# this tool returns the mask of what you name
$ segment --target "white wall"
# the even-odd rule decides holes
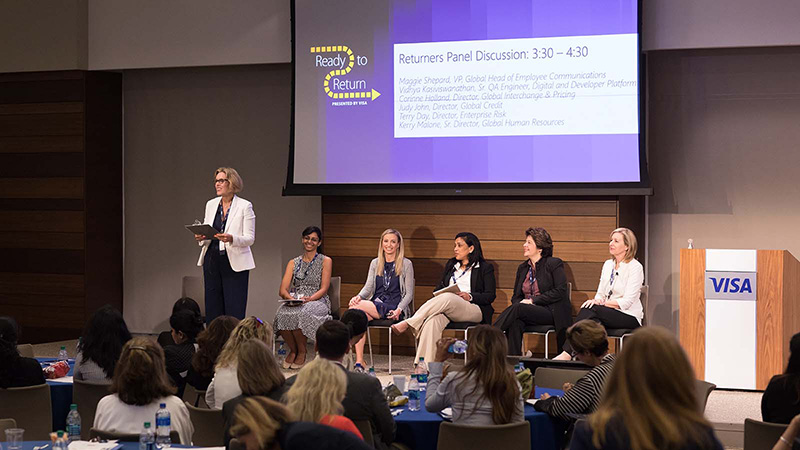
[[[281,188],[285,180],[289,145],[290,95],[290,65],[271,65],[181,69],[137,70],[124,72],[125,218],[124,317],[133,332],[163,331],[173,303],[181,294],[182,276],[202,276],[202,269],[196,266],[199,250],[192,236],[183,226],[197,218],[202,220],[205,202],[214,196],[213,172],[219,165],[236,167],[244,179],[243,197],[253,202],[256,215],[256,241],[253,247],[257,268],[251,271],[248,312],[270,320],[274,316],[279,282],[286,262],[300,252],[300,234],[305,225],[320,224],[321,205],[319,198],[281,196]]]
[[[89,70],[113,69],[202,66],[273,63],[291,62],[289,0],[237,0],[229,1],[207,0],[88,0]]]

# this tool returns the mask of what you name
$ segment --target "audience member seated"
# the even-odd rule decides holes
[[[790,340],[790,354],[788,363],[784,373],[772,377],[762,397],[761,404],[762,420],[768,422],[786,424],[790,423],[800,412],[800,333],[796,333]]]
[[[194,429],[184,402],[174,395],[176,389],[170,384],[165,368],[164,353],[160,346],[145,337],[137,337],[128,341],[123,348],[119,361],[116,366],[111,387],[112,394],[102,398],[97,405],[93,427],[100,430],[122,433],[139,434],[145,421],[154,423],[155,414],[161,403],[165,403],[171,415],[171,429],[177,431],[180,436],[180,444],[190,445]]]
[[[342,401],[345,397],[347,381],[346,374],[332,362],[322,358],[317,358],[309,363],[297,374],[296,379],[286,395],[288,407],[300,421],[316,422],[350,432],[363,439],[363,437],[353,422],[349,419],[341,415],[343,411]]]
[[[437,413],[448,407],[452,407],[454,423],[482,426],[489,425],[500,425],[524,421],[524,405],[520,386],[510,365],[506,362],[507,344],[502,332],[498,329],[488,325],[480,325],[469,333],[467,352],[468,362],[462,370],[444,375],[444,361],[452,355],[447,349],[456,340],[452,338],[443,338],[438,341],[435,359],[429,365],[430,375],[428,380],[425,407],[429,412]]]
[[[125,343],[131,339],[131,335],[121,313],[110,305],[106,305],[97,310],[89,320],[78,343],[73,374],[74,379],[97,382],[111,382],[115,367]]]
[[[596,410],[601,398],[607,377],[612,371],[615,359],[615,355],[608,353],[609,346],[606,330],[597,322],[590,320],[581,320],[567,330],[567,338],[572,348],[575,359],[593,367],[587,374],[582,377],[573,385],[565,382],[564,389],[565,393],[563,397],[549,396],[546,392],[534,406],[536,410],[544,412],[563,421],[571,422],[578,416],[588,414]]]
[[[240,321],[234,329],[219,355],[216,362],[214,376],[206,392],[206,401],[211,409],[221,409],[225,402],[242,394],[237,375],[238,357],[243,343],[252,339],[258,340],[271,347],[272,343],[273,331],[271,326],[255,316],[250,316]]]
[[[643,309],[640,297],[641,289],[644,280],[643,267],[635,258],[637,250],[637,241],[633,232],[626,228],[619,228],[612,231],[609,246],[609,253],[613,257],[605,262],[601,271],[601,277],[595,297],[583,303],[575,321],[590,319],[599,322],[607,329],[634,329],[640,327],[643,317]],[[571,348],[567,342],[564,351],[554,359],[570,359]]]
[[[174,314],[170,318],[170,322],[172,338],[175,343],[164,347],[165,359],[167,372],[174,385],[177,387],[177,395],[182,398],[188,372],[191,366],[191,362],[196,350],[196,345],[195,341],[198,334],[203,328],[203,324],[201,316],[192,311],[186,310],[181,310]]]
[[[274,322],[274,327],[285,341],[290,351],[283,362],[283,369],[300,369],[306,361],[307,339],[313,339],[317,329],[322,323],[331,318],[330,300],[327,292],[329,288],[332,268],[332,259],[316,252],[322,241],[322,232],[317,226],[311,226],[302,231],[303,254],[288,262],[282,279],[279,294],[281,298],[289,300],[302,300],[302,305],[281,304],[278,308]]]
[[[240,320],[232,316],[223,315],[214,319],[205,330],[201,331],[197,338],[197,350],[192,358],[192,362],[186,378],[187,383],[193,386],[199,391],[206,391],[214,375],[214,366],[221,351],[231,334],[233,330]]]
[[[257,340],[251,340],[243,343],[237,358],[238,363],[237,378],[242,394],[224,403],[222,409],[225,426],[225,443],[227,448],[230,438],[229,432],[233,419],[235,407],[247,397],[264,396],[276,401],[282,401],[283,396],[286,391],[285,378],[273,356],[271,351],[264,342]],[[222,317],[231,317],[229,316],[219,316],[215,321]]]
[[[355,422],[362,420],[368,420],[371,425],[374,440],[373,444],[376,449],[387,449],[391,444],[394,438],[396,425],[384,396],[378,379],[363,373],[348,372],[341,363],[349,346],[352,337],[347,326],[339,321],[331,320],[322,324],[316,332],[316,347],[319,357],[338,364],[341,371],[345,373],[347,380],[346,393],[342,403],[344,410],[343,415]],[[287,379],[287,385],[291,386],[296,380],[296,376]]]
[[[387,229],[382,234],[379,241],[378,257],[371,261],[365,285],[358,294],[351,299],[349,305],[351,309],[358,309],[363,311],[368,315],[370,320],[385,319],[400,320],[411,316],[411,308],[413,304],[415,282],[414,277],[413,266],[410,260],[404,257],[404,245],[402,237],[399,231],[392,229]],[[366,367],[364,359],[364,346],[366,341],[363,337],[356,344],[356,362]]]
[[[20,356],[17,347],[19,330],[17,324],[11,317],[0,317],[0,388],[20,387],[31,386],[45,383],[41,366],[37,360]]]
[[[800,415],[797,415],[790,421],[789,425],[772,448],[772,450],[779,450],[796,449],[800,446],[797,442],[798,433],[800,433]]]
[[[548,232],[542,228],[529,228],[526,232],[526,239],[523,245],[523,255],[528,259],[517,268],[513,294],[510,306],[504,310],[494,324],[505,332],[510,355],[521,355],[524,330],[526,326],[545,325],[554,325],[556,332],[558,353],[560,353],[566,340],[566,330],[572,323],[572,307],[568,295],[567,282],[562,260],[553,256],[553,242]]]
[[[171,316],[182,310],[188,310],[197,314],[198,316],[202,316],[200,307],[196,301],[189,297],[182,297],[175,302],[172,309]],[[171,331],[165,331],[160,333],[157,339],[158,342],[163,348],[169,345],[175,344]]]
[[[344,366],[348,371],[353,369],[355,364],[353,348],[360,342],[365,340],[366,333],[368,332],[368,327],[369,319],[367,315],[364,311],[357,309],[349,309],[341,315],[341,321],[348,327],[351,337],[348,351],[343,361]],[[368,367],[361,361],[362,367]],[[363,345],[362,347],[362,361],[363,359]]]
[[[710,423],[705,419],[696,395],[695,375],[686,355],[674,335],[669,331],[660,327],[648,326],[635,331],[630,338],[626,338],[624,349],[616,360],[615,366],[606,383],[604,396],[596,412],[577,424],[570,448],[574,450],[595,449],[677,450],[684,449],[723,450],[722,446],[715,436]]]
[[[369,450],[373,448],[351,433],[313,422],[297,422],[292,414],[286,406],[265,397],[252,397],[244,400],[235,410],[234,425],[231,429],[231,433],[244,444],[247,450]]]
[[[412,317],[393,325],[392,330],[399,334],[403,333],[410,327],[419,341],[416,353],[415,363],[422,357],[431,362],[436,354],[438,341],[442,336],[442,332],[450,322],[469,322],[491,324],[493,312],[492,304],[496,296],[496,284],[493,266],[484,260],[479,239],[473,233],[463,232],[457,234],[454,241],[454,257],[447,261],[442,277],[435,290],[457,285],[459,293],[445,292],[426,301]]]

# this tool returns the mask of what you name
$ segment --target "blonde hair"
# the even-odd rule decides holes
[[[237,377],[242,393],[249,396],[260,395],[265,395],[271,392],[276,388],[284,384],[285,378],[272,355],[272,353],[265,343],[259,340],[250,340],[241,344],[238,356]]]
[[[252,339],[256,339],[261,341],[271,347],[273,336],[273,330],[271,325],[254,316],[250,316],[240,321],[233,331],[225,344],[216,361],[215,368],[228,367],[237,361],[238,355],[240,348],[243,343]]]
[[[400,232],[394,229],[389,228],[382,233],[379,240],[378,253],[378,258],[377,271],[382,271],[385,263],[385,258],[382,244],[384,236],[388,234],[394,234],[398,240],[398,248],[395,259],[395,272],[398,277],[402,274],[404,255],[404,245],[402,236]]]
[[[260,448],[269,448],[275,439],[278,431],[287,423],[295,421],[294,416],[285,406],[273,400],[259,396],[246,398],[235,408],[233,424],[230,429],[230,435],[240,437],[252,433],[260,444]]]
[[[638,246],[636,237],[634,233],[628,228],[621,227],[612,231],[609,238],[613,238],[614,233],[620,233],[623,237],[623,242],[628,248],[624,256],[623,262],[629,262],[635,258]]]
[[[216,177],[219,173],[224,173],[229,181],[231,188],[234,193],[240,193],[243,189],[243,181],[241,177],[235,169],[228,167],[218,167],[214,173],[215,181]]]
[[[630,448],[634,450],[656,450],[660,448],[683,448],[690,443],[706,443],[710,438],[709,432],[710,424],[704,417],[695,394],[695,375],[686,355],[674,335],[664,328],[652,326],[638,328],[629,339],[618,357],[606,384],[604,396],[597,411],[587,418],[593,432],[592,443],[599,449],[605,441],[607,426],[615,418],[623,422],[630,438]]]
[[[301,421],[318,422],[326,415],[337,415],[343,412],[342,401],[345,397],[347,381],[345,371],[334,363],[322,358],[316,358],[301,369],[297,376],[296,381],[286,394],[287,406],[297,417]]]

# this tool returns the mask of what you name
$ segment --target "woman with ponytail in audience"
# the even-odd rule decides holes
[[[349,305],[351,309],[358,309],[365,312],[368,316],[370,321],[381,319],[401,320],[411,316],[413,305],[415,283],[413,266],[410,260],[404,257],[404,245],[402,236],[399,231],[392,229],[387,229],[382,234],[379,241],[378,257],[371,261],[365,285],[358,294],[351,299]],[[366,367],[364,359],[364,346],[366,341],[363,337],[355,344],[356,354],[356,362]]]
[[[18,329],[17,323],[10,317],[0,317],[0,388],[21,387],[37,385],[46,383],[45,382],[41,366],[36,359],[23,357],[17,351]]]
[[[170,384],[165,368],[164,353],[161,347],[147,338],[137,337],[128,341],[123,348],[119,361],[116,366],[111,389],[112,394],[104,397],[98,403],[92,427],[100,430],[128,434],[137,434],[141,432],[143,423],[148,421],[155,430],[155,414],[161,403],[165,403],[171,415],[171,429],[178,432],[181,444],[190,445],[194,429],[187,409],[182,400],[174,395],[176,389]]]
[[[452,355],[447,351],[455,339],[443,338],[438,341],[435,359],[429,366],[430,373],[428,381],[425,406],[428,411],[436,413],[448,407],[452,407],[454,423],[479,426],[498,425],[520,422],[524,420],[523,412],[524,406],[520,386],[510,365],[506,362],[507,348],[506,339],[500,330],[488,325],[480,325],[469,333],[467,352],[468,363],[460,371],[443,375],[445,360]]]
[[[362,343],[362,359],[363,361],[363,344],[368,328],[369,319],[366,313],[359,309],[349,309],[342,314],[341,320],[348,328],[350,336],[350,345],[347,353],[342,362],[348,371],[352,370],[355,365],[353,348],[360,342]],[[362,368],[368,367],[362,362]]]
[[[173,383],[177,388],[177,393],[178,397],[182,397],[186,382],[186,377],[191,366],[191,362],[196,350],[196,345],[195,341],[197,336],[203,328],[203,322],[200,315],[188,310],[182,310],[173,314],[170,318],[171,333],[174,344],[165,346],[164,348],[166,368],[168,374]]]
[[[432,361],[437,351],[437,342],[442,337],[442,332],[451,321],[491,324],[494,310],[491,305],[496,297],[496,284],[493,266],[484,259],[480,242],[477,236],[468,232],[457,233],[454,242],[454,257],[447,261],[442,277],[435,290],[440,290],[447,287],[457,286],[458,293],[446,292],[432,298],[423,304],[412,317],[392,325],[392,331],[400,335],[410,328],[419,339],[415,362],[424,357],[426,361]]]
[[[604,396],[596,412],[588,417],[586,422],[578,422],[570,446],[572,450],[597,449],[608,450],[622,449],[643,450],[723,450],[722,446],[715,436],[710,423],[704,418],[702,409],[695,394],[695,375],[686,355],[674,335],[663,327],[648,326],[637,330],[626,341],[624,349],[617,358],[614,369],[606,383]]]

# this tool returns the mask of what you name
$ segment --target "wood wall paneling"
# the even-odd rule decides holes
[[[681,343],[685,350],[694,369],[697,379],[704,379],[705,371],[705,249],[680,249],[680,307],[679,311],[680,329],[679,334]]]
[[[4,137],[0,136],[0,153],[55,153],[59,152],[74,153],[82,153],[84,148],[84,135],[76,136],[8,136]]]
[[[71,179],[84,176],[84,160],[83,153],[49,152],[25,153],[0,153],[0,179],[7,178],[31,178],[64,177]],[[71,196],[66,198],[82,198],[82,191],[80,196]],[[83,187],[81,183],[79,187],[81,191]]]
[[[81,113],[57,113],[55,114],[32,114],[0,115],[0,136],[16,137],[33,136],[56,136],[63,135],[74,136],[83,134],[84,120],[84,115]]]
[[[83,198],[84,192],[84,179],[80,177],[55,177],[51,178],[0,178],[0,197],[7,198],[66,198],[79,199]]]

